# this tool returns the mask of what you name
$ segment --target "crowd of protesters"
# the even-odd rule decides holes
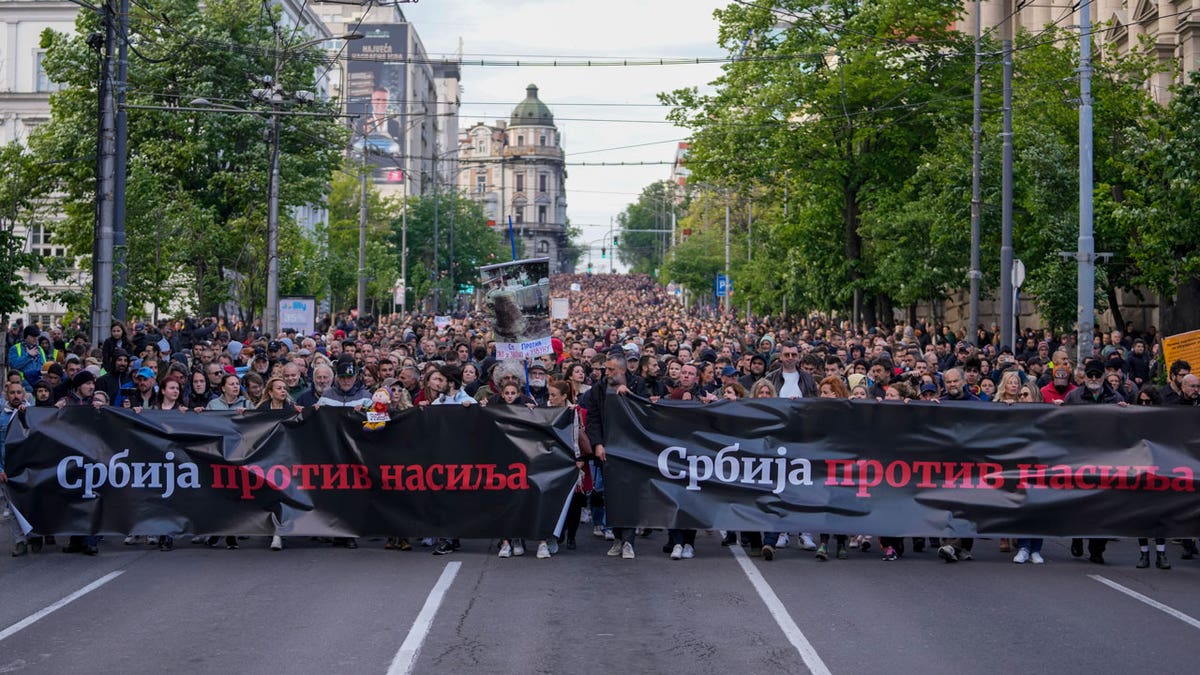
[[[323,317],[315,331],[264,336],[255,327],[217,319],[113,323],[108,338],[94,346],[80,330],[16,325],[8,331],[6,378],[0,436],[18,411],[31,406],[107,406],[201,414],[211,411],[298,410],[311,406],[371,407],[373,393],[385,389],[390,412],[448,404],[576,407],[580,418],[579,479],[561,536],[548,533],[536,543],[536,558],[550,558],[562,547],[574,550],[579,527],[590,522],[593,535],[613,542],[607,555],[634,559],[636,537],[650,532],[608,526],[604,498],[604,397],[631,394],[649,399],[707,403],[751,397],[815,398],[956,402],[1035,403],[1066,405],[1200,405],[1200,380],[1183,360],[1163,366],[1155,329],[1140,334],[1131,327],[1097,334],[1089,357],[1078,363],[1073,335],[1027,329],[1015,346],[1002,345],[994,332],[981,327],[969,339],[948,326],[923,323],[872,328],[818,318],[738,317],[708,308],[683,308],[676,296],[644,275],[559,275],[552,279],[553,294],[570,298],[569,318],[553,322],[553,352],[528,363],[497,360],[485,313],[454,314],[448,321],[433,316]],[[793,540],[821,561],[876,550],[888,561],[931,547],[946,563],[971,559],[974,542],[969,539],[905,539],[858,533],[724,532],[723,545],[742,545],[769,561]],[[670,530],[662,548],[673,560],[695,557],[696,531]],[[1015,551],[1014,563],[1043,563],[1041,539],[999,540],[1000,551]],[[418,543],[443,556],[460,548],[456,539],[424,539]],[[13,555],[41,549],[49,538],[18,535]],[[72,537],[64,551],[97,553],[97,537]],[[505,538],[497,544],[500,558],[524,555],[525,541]],[[173,537],[132,537],[124,542],[173,549]],[[1106,539],[1088,540],[1088,559],[1103,565]],[[1168,569],[1165,540],[1154,540],[1156,567]],[[1138,567],[1149,567],[1151,541],[1139,540]],[[387,549],[413,550],[408,538],[388,537]],[[1184,559],[1198,555],[1194,540],[1180,540]],[[327,539],[329,544],[356,548],[355,539]],[[1073,540],[1071,554],[1084,556],[1084,541]],[[217,547],[223,538],[211,537],[192,541]],[[238,548],[238,537],[225,536],[225,547]],[[280,551],[284,541],[274,536],[269,547]],[[0,483],[6,479],[0,445]]]

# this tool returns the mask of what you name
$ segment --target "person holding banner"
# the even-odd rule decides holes
[[[602,465],[606,458],[605,450],[604,411],[607,397],[613,395],[627,395],[632,393],[625,383],[625,375],[627,368],[623,352],[619,349],[610,353],[605,363],[605,374],[595,386],[591,388],[581,404],[585,411],[587,436],[592,446],[595,458]],[[613,528],[614,543],[607,553],[609,557],[619,556],[624,559],[632,559],[636,557],[633,541],[636,532],[634,527]]]

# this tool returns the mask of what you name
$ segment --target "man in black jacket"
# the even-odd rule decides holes
[[[799,368],[799,349],[795,342],[787,341],[782,344],[780,351],[780,367],[767,375],[767,379],[774,385],[779,396],[785,398],[815,398],[817,394],[817,387],[813,377]]]
[[[626,383],[627,368],[623,352],[616,350],[608,356],[605,365],[605,374],[587,393],[582,399],[581,404],[586,412],[586,424],[585,429],[588,439],[591,443],[596,461],[602,463],[606,460],[605,441],[605,408],[607,397],[611,395],[626,395],[632,393]],[[613,527],[614,542],[607,554],[611,557],[620,556],[624,559],[635,559],[633,543],[636,530],[632,527]]]
[[[1062,405],[1094,405],[1113,404],[1121,406],[1128,405],[1123,396],[1113,389],[1106,381],[1104,363],[1097,359],[1090,359],[1084,364],[1085,380],[1084,386],[1078,387],[1068,393]],[[1104,555],[1108,539],[1100,538],[1093,538],[1088,540],[1089,561],[1098,564],[1104,564]],[[1083,553],[1083,538],[1073,538],[1070,550],[1074,557],[1081,557]]]

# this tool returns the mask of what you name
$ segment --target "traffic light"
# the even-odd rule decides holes
[[[606,247],[602,247],[601,251],[601,255],[602,259],[606,257],[607,249]]]
[[[619,244],[619,238],[616,234],[613,237],[613,244],[614,248],[618,246]]]

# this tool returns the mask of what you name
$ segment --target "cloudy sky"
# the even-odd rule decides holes
[[[431,56],[454,54],[461,43],[465,61],[566,58],[721,57],[713,10],[727,3],[721,0],[477,0],[460,2],[430,0],[401,6]],[[550,107],[563,138],[567,162],[603,162],[672,161],[677,142],[686,138],[686,131],[665,122],[666,109],[658,104],[657,93],[689,86],[704,87],[719,75],[719,64],[617,67],[464,66],[460,127],[508,118],[512,108],[524,98],[527,84],[537,84],[540,98]],[[567,193],[570,222],[583,227],[585,245],[608,234],[608,223],[649,183],[669,177],[670,165],[634,167],[568,166]],[[637,147],[603,151],[610,148],[651,143]],[[591,259],[599,267],[598,247]]]

